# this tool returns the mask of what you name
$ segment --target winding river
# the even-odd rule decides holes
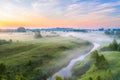
[[[72,75],[71,71],[72,67],[76,64],[75,63],[82,60],[93,51],[97,49],[100,45],[97,43],[93,42],[94,47],[87,53],[83,55],[78,57],[79,58],[73,59],[72,59],[68,65],[60,70],[54,74],[52,74],[54,75],[50,77],[46,80],[54,80],[54,79],[56,75],[60,75],[62,77],[71,77]]]

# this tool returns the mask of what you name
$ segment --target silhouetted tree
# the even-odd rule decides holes
[[[17,32],[26,32],[26,29],[23,27],[19,27],[17,30]]]
[[[38,30],[33,33],[35,33],[34,37],[35,35],[35,38],[41,38],[42,36],[39,30]]]

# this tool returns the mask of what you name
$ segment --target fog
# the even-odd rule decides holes
[[[44,37],[57,37],[61,36],[62,37],[71,37],[80,38],[91,42],[95,42],[101,44],[106,44],[112,41],[113,39],[113,37],[108,36],[103,33],[92,32],[86,33],[82,33],[78,32],[80,33],[74,32],[54,32],[56,33],[48,32],[41,32],[41,35]],[[9,40],[10,39],[14,40],[27,41],[35,40],[34,35],[34,33],[32,32],[29,32],[25,33],[0,33],[0,39],[4,39]]]
[[[80,38],[84,40],[91,41],[89,42],[94,42],[98,43],[102,45],[103,44],[109,44],[114,38],[104,34],[105,33],[100,32],[102,33],[95,32],[83,33],[78,33],[70,32],[72,33],[68,33],[62,36],[66,37],[70,37],[71,35],[71,37]]]

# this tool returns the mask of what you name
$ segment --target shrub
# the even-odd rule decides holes
[[[0,45],[7,44],[11,43],[10,39],[9,41],[4,40],[0,40]]]
[[[91,57],[94,61],[95,60],[98,59],[99,55],[98,56],[98,51],[96,50],[92,52]]]
[[[96,80],[102,80],[100,76],[98,76],[97,75]]]
[[[32,61],[30,59],[27,64],[29,66],[33,65],[32,64]]]
[[[92,77],[88,77],[90,78],[87,80],[93,80]]]
[[[0,65],[0,75],[4,74],[6,71],[6,65],[2,63]]]
[[[62,77],[57,75],[55,78],[55,80],[63,80]]]
[[[23,75],[20,74],[15,76],[15,80],[26,80]]]

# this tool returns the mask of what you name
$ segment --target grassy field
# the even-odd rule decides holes
[[[119,55],[120,57],[120,52],[114,51],[115,52],[110,51],[112,52],[103,52],[99,54],[103,54],[107,60],[109,64],[109,67],[106,69],[100,70],[96,69],[94,65],[92,65],[92,62],[90,57],[91,56],[87,57],[87,59],[80,63],[76,64],[77,65],[73,68],[73,72],[76,76],[74,77],[78,77],[75,79],[80,80],[120,80],[120,64],[119,60],[120,62],[120,58]],[[90,79],[91,78],[93,79]]]
[[[50,38],[44,38],[28,41],[17,41],[7,44],[0,45],[0,63],[4,63],[7,67],[6,73],[2,75],[5,80],[45,80],[47,78],[55,72],[57,71],[68,63],[72,58],[77,57],[78,54],[69,53],[71,52],[71,50],[79,49],[78,48],[82,50],[82,54],[83,53],[86,51],[87,51],[92,48],[92,46],[89,42],[78,39],[70,38],[52,37]],[[21,79],[16,79],[16,78],[20,78]],[[83,48],[86,47],[85,49]],[[9,76],[9,79],[8,78]]]

